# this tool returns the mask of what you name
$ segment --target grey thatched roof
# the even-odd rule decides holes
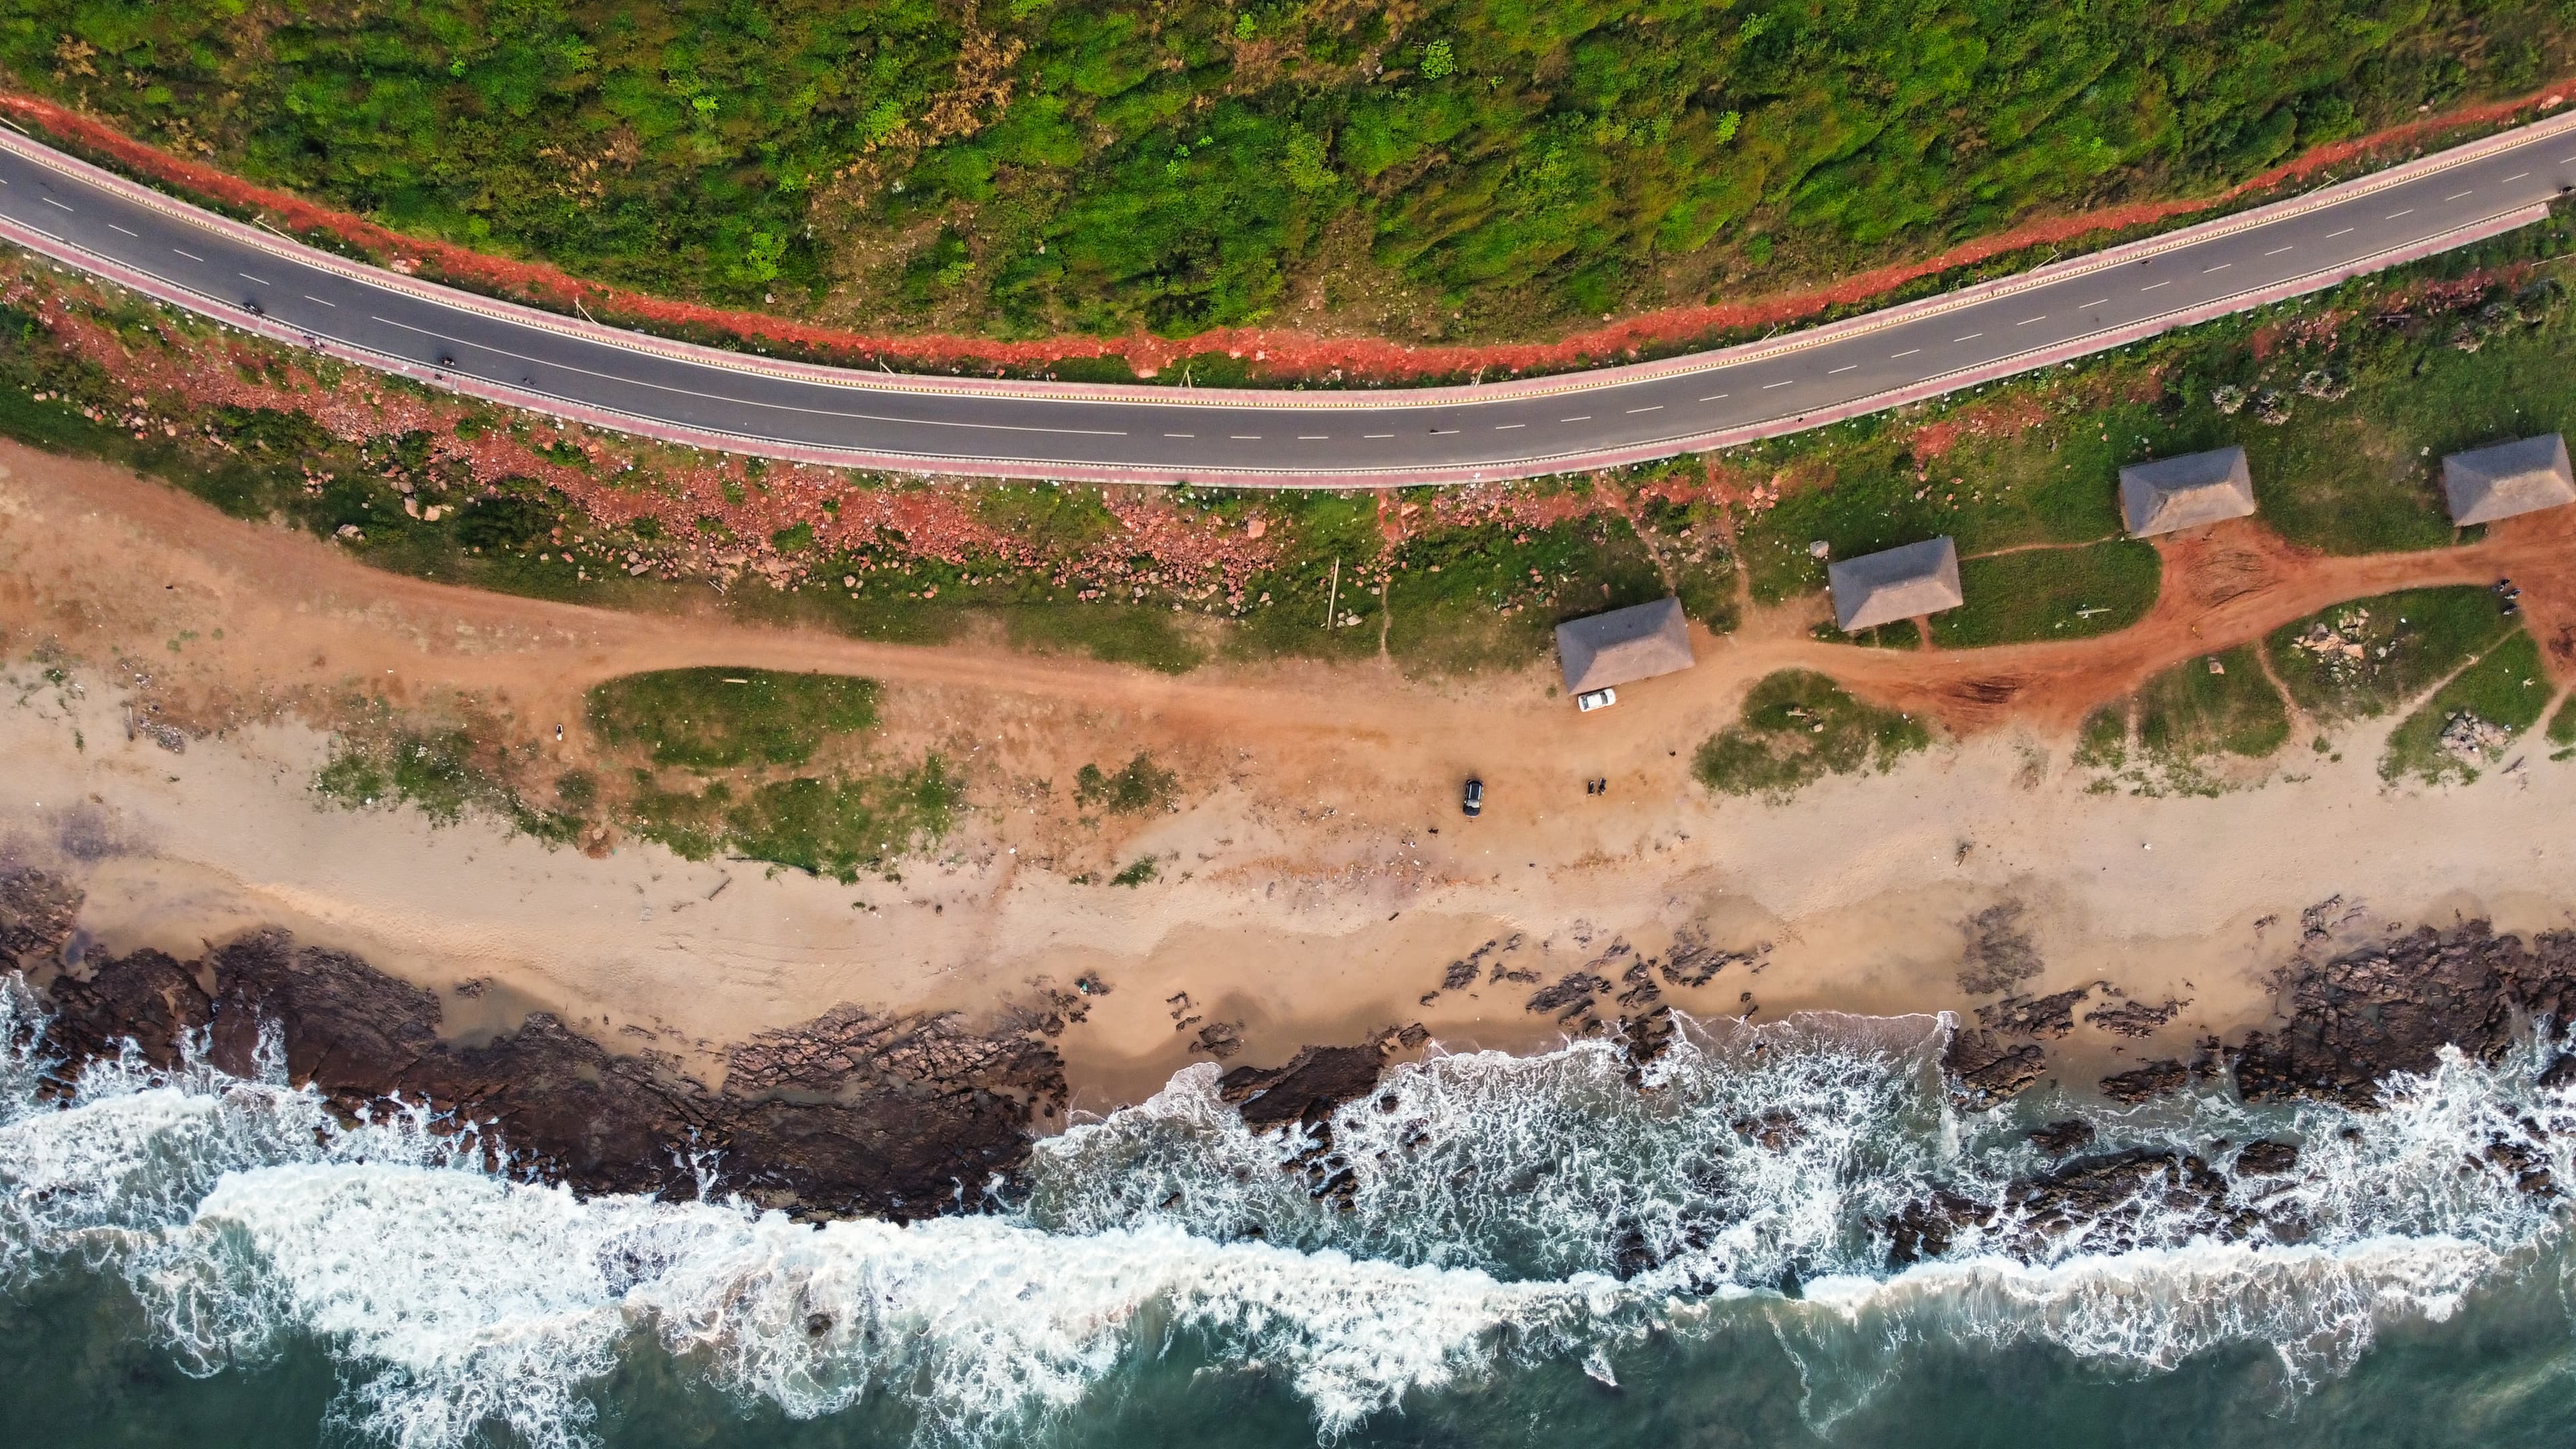
[[[2257,510],[2246,455],[2239,446],[2131,465],[2120,470],[2120,496],[2126,528],[2132,536],[2143,537],[2252,514]]]
[[[2571,477],[2569,458],[2562,436],[2550,434],[2446,456],[2443,462],[2444,482],[2450,512],[2456,525],[2479,524],[2576,501],[2576,477]]]
[[[1688,637],[1685,617],[1677,598],[1668,598],[1559,624],[1555,632],[1567,691],[1582,692],[1687,669],[1695,663]]]
[[[1837,624],[1846,632],[1959,607],[1964,601],[1955,546],[1947,536],[1830,564],[1828,571]]]

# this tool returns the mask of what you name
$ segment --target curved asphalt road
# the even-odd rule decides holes
[[[0,237],[212,317],[377,367],[523,407],[695,445],[833,464],[1000,476],[1257,484],[1379,484],[1497,479],[1638,461],[1798,430],[2062,360],[2313,289],[2531,222],[2576,176],[2576,112],[2260,209],[2030,273],[1753,345],[1627,367],[1475,387],[1373,391],[1255,391],[1070,385],[860,372],[779,362],[608,329],[378,271],[185,205],[9,132],[0,132]]]

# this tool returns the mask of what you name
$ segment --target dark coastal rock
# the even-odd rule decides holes
[[[2295,1144],[2269,1140],[2261,1140],[2247,1144],[2237,1155],[2232,1168],[2240,1176],[2278,1176],[2287,1174],[2296,1168],[2300,1150]]]
[[[2012,1035],[2062,1037],[2073,1029],[2073,1008],[2087,997],[2090,987],[2078,987],[2043,997],[2008,996],[2000,1001],[1977,1008],[1976,1014],[1980,1025],[1990,1030]]]
[[[2150,1036],[2171,1021],[2185,1003],[2170,999],[2158,1006],[2136,1001],[2124,1001],[2087,1011],[2083,1019],[2086,1023],[2124,1037],[2139,1038]]]
[[[1954,1030],[1943,1054],[1943,1068],[1960,1097],[1976,1107],[1991,1107],[2015,1097],[2040,1080],[2044,1070],[2044,1052],[2034,1044],[2007,1045],[1999,1034],[1983,1030]]]
[[[74,938],[75,922],[84,895],[79,889],[40,869],[0,867],[0,971],[15,970],[32,973],[59,960]]]
[[[1593,996],[1610,991],[1611,982],[1588,971],[1577,971],[1568,974],[1532,995],[1525,1007],[1532,1013],[1562,1013],[1569,1015],[1589,1007]]]
[[[1376,1086],[1387,1060],[1382,1040],[1356,1046],[1338,1047],[1306,1046],[1288,1063],[1277,1068],[1236,1067],[1218,1080],[1221,1099],[1238,1105],[1243,1121],[1257,1129],[1299,1122],[1311,1127],[1322,1125],[1340,1105],[1364,1095]]]
[[[2535,1016],[2563,1023],[2576,1019],[2576,931],[2544,932],[2527,945],[2516,935],[2495,935],[2486,921],[2470,921],[2446,931],[2426,927],[2372,949],[2355,951],[2303,969],[2291,982],[2287,1020],[2275,1030],[2252,1032],[2229,1054],[2240,1090],[2249,1100],[2314,1096],[2368,1108],[2382,1079],[2392,1073],[2429,1071],[2448,1044],[2479,1060],[2494,1061]]]
[[[2090,1145],[2096,1139],[2097,1131],[2091,1122],[2078,1118],[2049,1123],[2028,1133],[2030,1140],[2040,1151],[2054,1157],[2065,1157]]]
[[[1667,1004],[1657,1004],[1642,1012],[1621,1019],[1617,1028],[1618,1041],[1628,1062],[1626,1077],[1631,1087],[1643,1089],[1644,1069],[1669,1051],[1677,1029],[1672,1008]]]
[[[263,1030],[274,1032],[290,1082],[312,1086],[350,1117],[398,1096],[489,1128],[486,1153],[508,1152],[511,1171],[585,1191],[694,1196],[699,1164],[712,1165],[722,1189],[801,1216],[868,1214],[908,1220],[971,1205],[1027,1156],[1035,1113],[1060,1110],[1065,1094],[1060,1059],[1040,1037],[1018,1029],[979,1036],[944,1016],[886,1016],[847,1006],[800,1028],[765,1033],[735,1050],[724,1089],[710,1088],[663,1055],[614,1052],[546,1014],[532,1014],[514,1031],[472,1047],[442,1039],[439,998],[345,953],[302,945],[274,929],[231,941],[192,963],[147,950],[56,975],[42,985],[54,1013],[48,1034],[70,1070],[133,1039],[146,1061],[173,1065],[186,1032],[207,1032],[214,1066],[244,1076],[256,1071]]]
[[[2100,1091],[2114,1100],[2133,1104],[2180,1089],[2191,1079],[2189,1069],[2178,1059],[2164,1059],[2147,1063],[2130,1071],[2106,1076],[2100,1080]]]
[[[47,1032],[54,1050],[80,1061],[118,1055],[125,1040],[132,1040],[143,1062],[165,1071],[180,1064],[182,1044],[189,1034],[205,1030],[212,1018],[213,1004],[190,967],[159,951],[146,948],[124,957],[94,961],[83,976],[56,976],[47,991],[56,1012]]]

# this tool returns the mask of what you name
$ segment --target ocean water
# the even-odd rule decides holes
[[[2576,1334],[2565,1210],[2482,1155],[2502,1140],[2572,1184],[2576,1097],[2537,1085],[2544,1043],[2491,1067],[2458,1060],[2387,1086],[2380,1110],[2242,1107],[2219,1092],[2134,1109],[2043,1098],[1998,1115],[1954,1112],[1934,1068],[1945,1024],[1929,1019],[1690,1024],[1638,1091],[1611,1049],[1584,1043],[1539,1056],[1434,1055],[1339,1114],[1330,1145],[1250,1133],[1216,1098],[1213,1067],[1184,1070],[1155,1098],[1041,1145],[1024,1190],[977,1217],[801,1226],[725,1200],[722,1162],[699,1163],[707,1201],[590,1200],[481,1169],[483,1145],[415,1112],[344,1128],[272,1066],[251,1078],[101,1063],[69,1101],[40,1101],[41,1021],[23,990],[1,995],[0,1224],[0,1443],[48,1446],[597,1446],[2010,1445],[2564,1445],[2576,1431]],[[1932,1260],[1889,1271],[1885,1220],[1935,1188],[1988,1205],[2040,1166],[2027,1128],[2076,1114],[2095,1122],[2101,1143],[2202,1151],[2267,1135],[2303,1144],[2295,1173],[2231,1180],[2227,1199],[2285,1227],[2218,1242],[2166,1207],[2056,1238],[2032,1237],[2009,1209]]]

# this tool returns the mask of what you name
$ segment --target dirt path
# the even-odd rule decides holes
[[[354,688],[400,703],[429,688],[498,699],[535,730],[578,718],[582,692],[601,679],[646,670],[713,664],[865,674],[892,683],[1023,696],[1154,719],[1177,731],[1256,741],[1300,732],[1349,739],[1477,739],[1498,753],[1547,752],[1574,724],[1529,678],[1428,685],[1403,681],[1388,662],[1334,667],[1292,663],[1204,671],[1184,677],[974,644],[927,647],[871,643],[808,630],[748,626],[717,614],[647,616],[498,594],[385,573],[304,535],[224,518],[190,497],[105,465],[66,461],[7,444],[0,459],[20,479],[39,480],[44,541],[0,586],[0,619],[21,642],[93,634],[133,651],[140,624],[163,633],[163,657],[235,699]],[[1892,651],[1819,643],[1805,634],[1813,602],[1757,612],[1735,636],[1700,639],[1701,667],[1643,690],[1606,730],[1587,720],[1585,740],[1597,750],[1610,734],[1640,758],[1680,727],[1706,729],[1761,677],[1785,667],[1822,670],[1878,702],[1933,715],[1957,733],[1973,733],[2014,719],[2053,733],[2175,663],[2254,640],[2282,624],[2345,599],[2402,588],[2516,578],[2556,678],[2576,678],[2576,593],[2563,564],[2576,554],[2576,509],[2506,521],[2478,545],[2402,555],[2339,559],[2302,553],[2249,520],[2161,541],[2165,585],[2153,610],[2131,628],[2097,638],[1958,651]]]

